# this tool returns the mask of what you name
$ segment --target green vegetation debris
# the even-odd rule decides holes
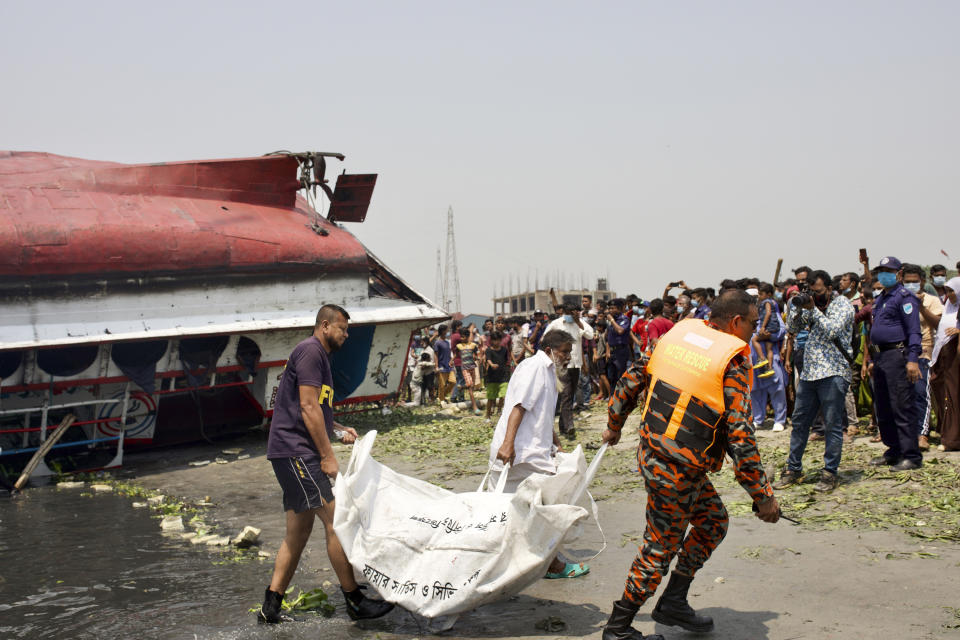
[[[290,613],[299,612],[319,614],[329,618],[335,611],[334,605],[329,602],[329,597],[321,587],[308,591],[301,591],[295,596],[290,596],[297,587],[291,586],[287,591],[281,605],[283,610]],[[257,613],[262,608],[258,605],[249,609],[249,613]]]
[[[639,545],[639,543],[642,539],[642,534],[635,531],[625,532],[626,533],[621,534],[620,546],[623,547],[627,546],[628,544]]]
[[[960,629],[960,608],[952,607],[942,607],[947,612],[951,619],[947,622],[943,623],[942,627],[948,629]]]
[[[759,559],[763,554],[764,549],[761,545],[756,547],[743,547],[736,557],[750,559]]]
[[[809,442],[802,460],[806,476],[802,483],[777,492],[777,498],[784,514],[799,521],[803,527],[820,530],[843,529],[883,529],[900,528],[913,537],[927,541],[960,542],[960,465],[951,460],[928,456],[922,468],[909,472],[892,473],[888,467],[872,467],[868,461],[879,452],[861,441],[844,447],[840,471],[840,485],[832,493],[820,494],[813,490],[822,467],[824,446],[822,441]],[[732,517],[751,515],[751,502],[736,481],[729,460],[721,472],[710,476]],[[761,457],[766,466],[781,470],[786,462],[788,448],[771,439],[761,438],[759,442]]]
[[[204,507],[198,504],[175,498],[144,487],[134,482],[117,478],[109,472],[84,473],[61,475],[57,477],[57,482],[76,481],[104,484],[112,486],[114,494],[147,501],[154,517],[159,519],[167,516],[178,515],[201,536],[214,533],[215,527],[204,522],[202,515],[205,511]],[[239,562],[253,559],[247,554],[243,554],[224,561],[214,563]],[[88,497],[94,494],[81,491],[80,496]],[[150,501],[157,496],[160,501]]]

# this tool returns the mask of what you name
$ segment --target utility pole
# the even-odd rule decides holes
[[[452,206],[449,206],[447,214],[446,260],[444,271],[443,299],[442,303],[447,312],[461,312],[461,292],[457,262],[454,228],[454,222]]]
[[[436,263],[435,286],[435,294],[434,301],[441,306],[444,304],[445,295],[444,288],[443,275],[441,263],[441,250],[438,245],[436,252]]]

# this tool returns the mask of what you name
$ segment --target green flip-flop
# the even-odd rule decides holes
[[[545,576],[546,579],[552,579],[575,578],[587,574],[590,570],[589,566],[581,563],[566,563],[566,564],[562,572],[548,572]]]

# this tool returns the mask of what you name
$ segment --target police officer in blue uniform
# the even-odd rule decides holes
[[[914,417],[915,407],[914,384],[920,377],[918,361],[921,352],[920,301],[899,282],[898,275],[902,265],[896,257],[888,256],[879,261],[877,279],[884,288],[882,293],[874,300],[872,328],[870,334],[870,355],[874,385],[874,399],[880,435],[887,449],[883,456],[870,460],[873,465],[890,465],[896,472],[919,468],[922,463]]]
[[[626,371],[631,354],[631,330],[630,317],[623,313],[625,300],[620,297],[609,301],[607,317],[608,325],[606,338],[610,351],[610,357],[607,364],[607,376],[612,388]]]

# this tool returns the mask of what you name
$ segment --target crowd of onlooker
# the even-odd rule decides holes
[[[669,282],[659,296],[648,300],[634,294],[610,300],[594,300],[587,294],[578,301],[556,301],[550,311],[537,310],[528,317],[496,316],[479,327],[455,320],[415,335],[408,365],[407,398],[411,403],[468,402],[478,416],[484,399],[487,419],[500,411],[511,371],[519,362],[535,353],[546,331],[560,329],[574,336],[574,348],[567,370],[558,377],[562,386],[558,402],[559,430],[566,434],[574,429],[574,412],[597,401],[605,402],[632,360],[653,350],[659,338],[678,322],[689,318],[710,321],[710,304],[723,289],[742,289],[757,300],[756,331],[752,339],[754,424],[760,428],[772,411],[772,430],[783,431],[790,416],[793,429],[790,468],[799,473],[800,441],[826,439],[824,469],[825,491],[835,486],[841,445],[859,434],[887,444],[887,454],[876,463],[914,469],[939,432],[940,449],[960,450],[960,423],[958,419],[957,297],[960,279],[943,265],[922,267],[887,256],[871,270],[865,251],[860,251],[861,270],[834,275],[804,265],[792,270],[792,276],[773,283],[754,278],[721,281],[718,288],[689,286],[683,281]]]

